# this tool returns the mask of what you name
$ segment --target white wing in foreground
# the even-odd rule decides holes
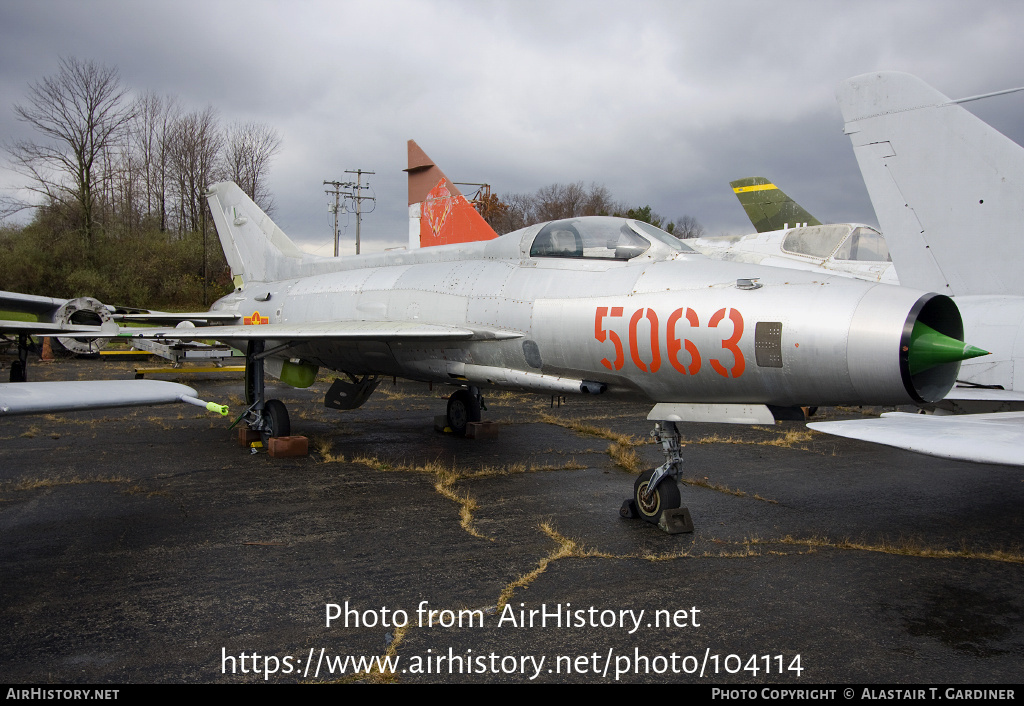
[[[976,462],[1024,466],[1024,412],[1011,412],[965,415],[932,415],[894,412],[883,414],[881,418],[811,423],[806,426],[817,431],[855,439],[883,444],[934,456]]]
[[[129,406],[145,406],[185,402],[199,406],[223,415],[227,415],[227,408],[197,399],[195,389],[181,384],[156,380],[106,380],[102,381],[30,382],[0,384],[0,417],[6,416],[100,409]]]

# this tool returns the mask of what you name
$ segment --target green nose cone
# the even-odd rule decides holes
[[[973,358],[989,354],[989,352],[967,344],[938,332],[917,320],[912,331],[908,358],[910,375],[914,375],[939,365]]]

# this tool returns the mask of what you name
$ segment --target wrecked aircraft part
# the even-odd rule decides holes
[[[328,408],[342,410],[351,410],[362,406],[375,390],[383,377],[367,375],[360,378],[351,377],[352,381],[347,382],[339,378],[334,381],[325,395],[324,406]]]
[[[100,326],[105,333],[117,334],[117,325],[107,307],[97,300],[89,297],[82,297],[67,301],[56,310],[53,319],[54,323],[64,326]],[[63,337],[58,335],[57,339],[64,348],[75,354],[94,354],[105,348],[109,342],[109,338],[94,338],[88,339]]]

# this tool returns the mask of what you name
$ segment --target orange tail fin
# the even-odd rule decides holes
[[[413,140],[408,140],[408,178],[410,225],[410,248],[487,240],[498,237],[496,233],[464,196]]]

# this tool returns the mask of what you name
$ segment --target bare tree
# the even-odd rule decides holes
[[[679,239],[699,238],[703,236],[705,231],[704,227],[699,223],[694,216],[684,215],[673,222],[669,231]]]
[[[180,230],[197,232],[201,229],[202,211],[205,206],[204,194],[210,183],[216,180],[217,161],[223,145],[223,136],[219,129],[217,112],[209,105],[205,110],[188,113],[177,119],[173,127],[169,163],[177,192]]]
[[[136,117],[132,122],[130,134],[132,145],[132,164],[141,182],[141,201],[145,203],[145,215],[158,222],[160,232],[168,231],[169,202],[171,197],[168,181],[174,129],[181,112],[177,98],[170,96],[163,97],[148,91],[136,101]]]
[[[10,149],[16,168],[33,180],[32,190],[43,195],[51,205],[60,203],[75,206],[79,212],[80,228],[86,239],[91,241],[97,226],[97,203],[103,181],[107,176],[102,167],[113,160],[107,153],[118,145],[134,112],[134,106],[126,100],[127,89],[122,85],[116,69],[73,58],[63,58],[57,74],[30,85],[26,103],[15,106],[14,110],[20,120],[30,125],[44,137],[43,141],[18,141]]]
[[[244,123],[236,122],[229,127],[225,141],[223,156],[228,177],[232,180],[263,210],[269,214],[274,210],[271,195],[267,188],[266,181],[270,161],[280,151],[281,139],[277,131],[264,123],[252,122]]]

